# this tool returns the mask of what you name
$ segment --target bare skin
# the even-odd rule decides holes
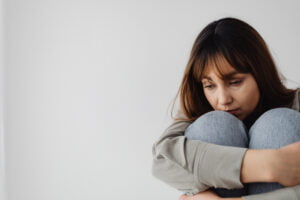
[[[300,149],[300,142],[296,142],[296,143],[291,144],[277,150],[277,152],[275,155],[275,159],[273,159],[273,167],[271,167],[271,182],[277,182],[285,186],[294,186],[300,184],[300,159],[299,155]]]
[[[206,98],[214,110],[218,110],[228,112],[234,115],[241,120],[243,120],[254,111],[258,103],[260,98],[260,94],[258,86],[252,74],[248,73],[240,73],[235,70],[224,58],[220,57],[218,60],[222,66],[222,73],[221,75],[214,63],[209,64],[206,68],[201,82],[202,82],[204,94]]]
[[[298,156],[300,151],[300,142],[296,142],[288,145],[279,149],[267,150],[248,150],[245,155],[242,167],[241,174],[241,180],[243,183],[256,182],[277,182],[285,186],[294,186],[300,184],[300,157]],[[182,195],[179,200],[220,200],[224,199],[229,200],[242,200],[242,198],[224,198],[220,197],[212,191],[208,190],[207,191],[201,192],[193,196]]]
[[[239,73],[224,59],[220,58],[219,60],[222,65],[222,76],[217,70],[213,63],[206,69],[202,80],[203,90],[206,98],[214,110],[220,110],[228,112],[234,115],[241,120],[245,119],[250,114],[254,111],[259,101],[260,95],[257,84],[254,78],[251,74]],[[255,150],[251,149],[247,150],[241,168],[241,182],[245,183],[256,182],[277,182],[285,186],[294,186],[300,184],[300,156],[298,156],[300,152],[300,142],[297,142],[278,149]],[[193,196],[182,195],[179,200],[219,200],[223,199],[232,200],[242,200],[242,198],[222,198],[208,189],[207,191],[201,192]]]

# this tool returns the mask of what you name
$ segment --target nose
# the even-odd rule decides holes
[[[219,105],[225,107],[223,106],[227,106],[229,105],[233,102],[233,98],[230,92],[231,91],[229,91],[225,88],[220,88],[219,90],[218,99]]]

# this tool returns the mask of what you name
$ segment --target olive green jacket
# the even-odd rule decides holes
[[[157,142],[154,143],[153,148],[153,159],[152,172],[154,176],[175,188],[184,192],[188,195],[192,195],[205,190],[211,187],[233,189],[242,188],[243,186],[240,180],[240,173],[242,161],[247,149],[245,148],[241,148],[217,145],[196,140],[187,140],[184,135],[184,130],[192,123],[178,120],[175,120],[164,132]],[[300,200],[300,185],[292,187],[288,187],[267,193],[255,195],[243,196],[243,199],[248,200]],[[300,87],[296,93],[292,109],[300,111]],[[180,110],[176,113],[176,117],[185,117]]]

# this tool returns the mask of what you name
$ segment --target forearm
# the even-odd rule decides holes
[[[276,150],[267,149],[265,150],[256,150],[250,149],[246,151],[242,165],[241,172],[241,182],[245,183],[258,182],[275,182],[272,172],[272,167],[273,165],[272,160],[274,160],[276,155]]]
[[[300,151],[300,142],[296,142],[286,146],[279,149],[274,149],[256,150],[250,149],[246,151],[242,164],[240,172],[241,182],[245,183],[256,182],[276,182],[281,184],[285,186],[294,186],[300,184],[300,159],[299,155]]]
[[[198,140],[187,140],[184,136],[184,131],[190,123],[179,121],[174,121],[164,132],[160,138],[153,146],[153,159],[152,172],[154,176],[179,190],[184,191],[190,194],[195,194],[205,190],[210,187],[231,189],[244,187],[240,180],[240,171],[243,158],[247,149],[245,148],[241,148],[217,145],[203,142]]]

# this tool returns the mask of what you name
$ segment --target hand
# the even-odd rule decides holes
[[[181,195],[179,200],[219,200],[223,199],[221,198],[216,194],[210,190],[206,190],[208,191],[201,192],[197,194],[192,196],[182,195]]]
[[[273,173],[274,180],[279,183],[285,186],[292,186],[300,184],[300,142],[296,142],[281,148],[277,150],[277,158],[274,162]]]

